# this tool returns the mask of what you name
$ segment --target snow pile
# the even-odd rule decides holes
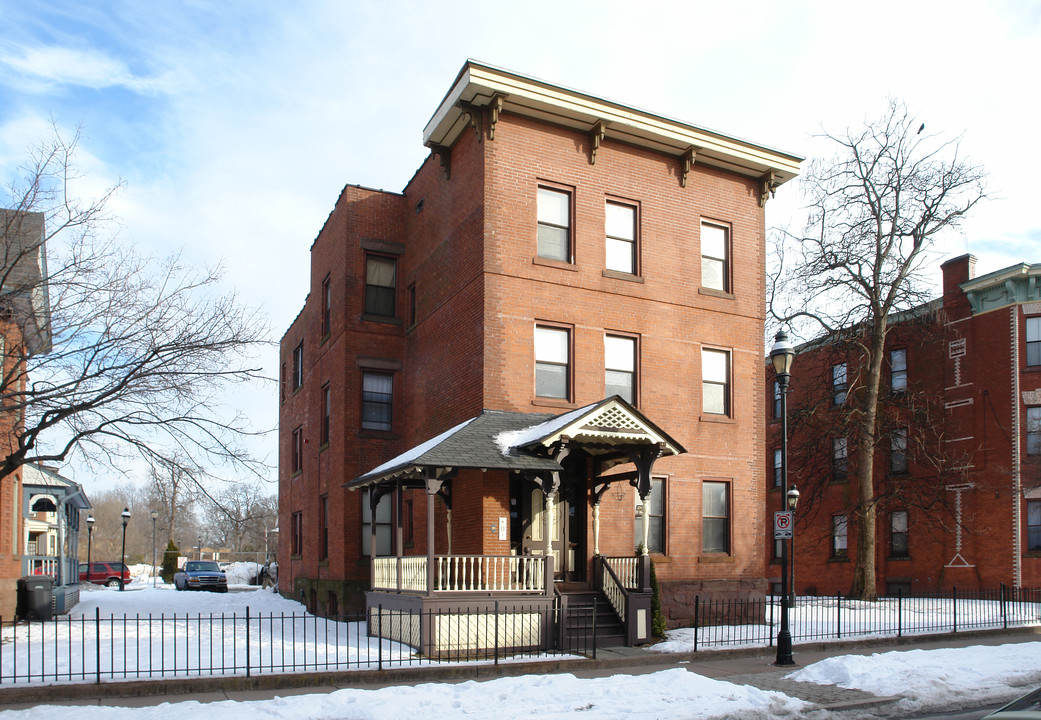
[[[861,690],[880,696],[905,696],[899,707],[905,711],[918,711],[933,707],[952,707],[964,702],[968,707],[1006,701],[1041,682],[1041,642],[1027,642],[1008,645],[876,653],[869,656],[840,656],[821,661],[785,676],[792,680],[832,685]]]

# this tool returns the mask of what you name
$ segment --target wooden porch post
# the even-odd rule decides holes
[[[544,520],[543,524],[544,540],[545,574],[545,595],[552,595],[555,572],[555,560],[552,554],[552,539],[555,528],[554,523],[556,489],[554,486],[550,492],[544,492]]]
[[[403,507],[402,492],[402,483],[399,478],[396,483],[395,493],[396,535],[395,539],[396,559],[396,581],[399,591],[403,589],[403,532],[402,511]]]
[[[437,577],[434,548],[435,540],[435,499],[440,483],[433,475],[433,471],[428,469],[425,484],[427,499],[427,596],[433,595]]]
[[[600,556],[599,545],[600,521],[600,502],[598,498],[593,506],[592,513],[593,548],[593,556]]]

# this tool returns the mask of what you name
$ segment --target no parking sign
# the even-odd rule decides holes
[[[774,539],[791,539],[793,536],[792,530],[793,522],[793,513],[790,511],[782,511],[774,513]]]

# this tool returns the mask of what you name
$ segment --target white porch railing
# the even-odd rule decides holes
[[[545,558],[534,556],[463,556],[454,555],[434,557],[436,571],[435,592],[540,592],[545,590]],[[427,556],[406,557],[376,557],[373,562],[373,590],[404,592],[427,592]],[[398,576],[399,562],[401,566],[401,581],[399,587]]]
[[[610,567],[625,589],[634,590],[638,589],[638,564],[639,558],[635,557],[605,557],[604,561],[607,566]]]

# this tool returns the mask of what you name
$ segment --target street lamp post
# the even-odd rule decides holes
[[[95,519],[92,514],[88,514],[86,520],[88,527],[88,543],[87,566],[87,582],[90,583],[91,559],[91,554],[92,536]]]
[[[125,588],[125,582],[123,578],[123,574],[125,566],[125,537],[127,524],[131,515],[128,507],[125,507],[121,514],[122,522],[122,535],[121,556],[120,579],[120,584],[119,588],[122,592]]]
[[[780,330],[775,337],[775,342],[770,354],[771,361],[780,393],[780,399],[782,443],[781,458],[782,495],[787,502],[788,496],[787,457],[788,453],[787,408],[786,400],[791,368],[795,352],[784,330]],[[793,665],[791,634],[789,628],[789,568],[789,543],[782,539],[781,552],[782,574],[781,608],[781,624],[777,639],[777,652],[775,664],[781,666]],[[797,502],[799,491],[795,490],[795,498]]]
[[[152,563],[153,585],[154,589],[156,586],[156,531],[156,524],[158,513],[159,512],[153,509],[150,513],[153,525],[153,550]]]
[[[197,536],[198,555],[197,559],[201,561],[202,553],[202,546],[201,544],[202,540],[201,536]]]

